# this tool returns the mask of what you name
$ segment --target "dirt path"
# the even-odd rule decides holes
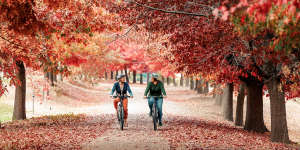
[[[135,86],[131,88],[134,92],[135,99],[129,99],[128,110],[129,108],[129,113],[128,122],[129,126],[124,129],[124,131],[120,131],[117,121],[113,118],[111,118],[115,120],[115,124],[112,125],[111,129],[107,130],[104,135],[98,138],[94,141],[90,143],[85,144],[82,148],[88,150],[97,149],[101,149],[106,150],[104,149],[117,150],[123,150],[146,149],[165,150],[169,149],[168,141],[159,135],[161,133],[153,131],[153,126],[152,122],[151,117],[147,116],[149,109],[147,104],[147,100],[143,99],[142,97],[144,90],[144,86]],[[116,114],[111,101],[98,106],[99,113],[104,114]],[[175,104],[170,104],[173,102],[168,102],[166,101],[164,105],[168,105],[172,108],[165,108],[164,113],[174,109]]]
[[[249,149],[259,149],[264,146],[266,146],[262,149],[270,149],[277,146],[276,144],[270,142],[267,134],[255,134],[246,132],[240,128],[235,126],[230,122],[224,121],[222,118],[220,108],[214,105],[213,99],[209,96],[197,95],[192,91],[185,88],[167,87],[168,98],[164,100],[163,106],[164,120],[164,126],[160,128],[157,132],[154,132],[151,118],[147,116],[149,109],[146,100],[142,98],[145,86],[135,85],[131,87],[136,98],[129,100],[129,117],[128,122],[130,126],[123,131],[120,131],[116,121],[109,130],[106,131],[103,136],[99,137],[91,143],[87,143],[83,145],[83,149],[89,150],[96,149],[128,150],[141,149],[147,149],[151,150],[162,149],[201,149],[205,148],[212,149],[233,149],[238,148]],[[97,108],[97,113],[104,114],[114,114],[115,112],[111,101],[107,101],[95,107]],[[298,140],[299,131],[295,121],[290,119],[289,123],[292,123],[295,127],[290,129],[295,132],[290,133],[292,141]],[[288,107],[293,107],[293,110],[298,108],[288,103]],[[295,115],[288,111],[289,118]],[[243,136],[234,140],[235,135]],[[270,117],[266,115],[267,125]],[[269,110],[267,105],[265,106],[267,114]],[[249,143],[249,139],[253,139],[253,135],[255,140]],[[105,87],[111,85],[101,84]],[[239,139],[243,137],[243,141]]]
[[[110,129],[107,130],[103,135],[92,142],[84,146],[83,149],[88,150],[100,149],[107,150],[125,150],[144,149],[167,150],[169,149],[168,140],[167,140],[160,136],[159,132],[155,132],[152,130],[153,128],[151,121],[148,116],[142,115],[131,115],[129,119],[128,120],[129,126],[127,127],[122,131],[121,132],[117,123],[113,124]]]
[[[115,111],[113,107],[112,101],[107,95],[113,83],[101,83],[96,87],[87,89],[66,83],[62,83],[68,94],[58,97],[53,100],[38,106],[34,116],[58,114],[70,113],[79,114],[83,113],[95,118],[98,116],[106,115],[108,120],[114,120],[114,123],[105,130],[103,134],[91,142],[82,144],[82,148],[86,150],[110,149],[111,150],[134,150],[145,149],[149,150],[164,149],[254,149],[293,149],[280,144],[270,142],[268,134],[259,134],[247,132],[239,127],[235,127],[232,122],[228,122],[223,120],[220,107],[214,105],[214,101],[210,96],[198,95],[195,92],[185,88],[166,86],[168,98],[164,100],[163,107],[163,114],[164,126],[159,128],[158,132],[154,132],[151,118],[148,116],[149,110],[147,102],[143,97],[145,85],[131,85],[135,98],[129,100],[129,117],[128,121],[129,125],[124,131],[120,131],[115,116]],[[299,118],[300,110],[300,105],[290,100],[287,104],[287,116],[290,138],[293,141],[300,143],[300,122]],[[270,130],[270,105],[268,101],[264,99],[264,118],[267,126]],[[78,95],[74,100],[74,93]],[[28,101],[30,107],[32,101]],[[71,94],[73,97],[67,97]]]

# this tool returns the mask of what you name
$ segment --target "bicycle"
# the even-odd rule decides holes
[[[123,131],[124,125],[124,110],[123,101],[125,98],[129,98],[129,96],[119,95],[117,96],[113,96],[113,98],[119,98],[120,100],[119,104],[118,102],[117,112],[117,116],[121,131],[122,129]]]
[[[157,102],[158,98],[164,98],[161,96],[149,96],[147,97],[148,99],[152,97],[154,98],[154,102],[152,106],[152,115],[151,113],[152,116],[154,128],[155,132],[157,129],[159,119],[158,115]]]

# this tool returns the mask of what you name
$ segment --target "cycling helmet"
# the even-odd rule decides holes
[[[151,76],[153,77],[151,78],[156,78],[156,79],[160,76],[158,74],[154,73],[153,72]]]
[[[117,76],[117,80],[121,80],[120,79],[127,76],[126,75],[122,74]]]

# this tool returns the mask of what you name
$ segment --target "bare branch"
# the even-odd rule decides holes
[[[212,10],[214,9],[214,7],[207,5],[202,4],[190,1],[188,1],[187,4],[194,5],[192,4],[197,5],[203,7],[208,8]]]
[[[134,3],[139,6],[140,6],[153,10],[160,11],[165,13],[178,14],[186,15],[195,16],[199,16],[208,17],[207,15],[203,14],[194,13],[181,11],[171,11],[163,9],[153,7],[146,5],[144,5],[134,1],[130,1],[128,2]]]
[[[136,24],[135,24],[131,26],[125,33],[121,35],[117,35],[117,37],[113,40],[105,44],[108,45],[109,45],[113,43],[119,39],[127,36],[127,35],[133,28],[137,26]]]

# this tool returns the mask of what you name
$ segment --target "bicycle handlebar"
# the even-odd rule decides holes
[[[111,96],[114,98],[129,98],[133,96],[121,96],[117,95],[119,96]]]
[[[145,96],[148,98],[154,97],[155,98],[162,98],[166,96]]]

